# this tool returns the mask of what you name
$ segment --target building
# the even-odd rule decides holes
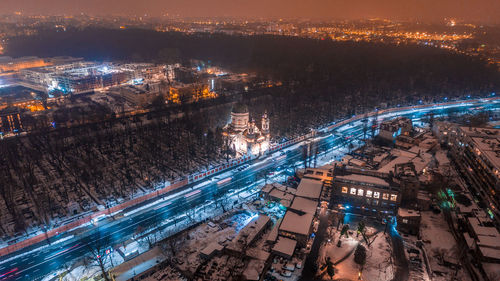
[[[417,235],[419,232],[421,220],[421,216],[420,212],[416,210],[412,210],[401,208],[399,208],[397,214],[397,226],[398,230],[402,231],[402,232],[414,235]]]
[[[264,186],[261,190],[261,194],[264,199],[278,202],[285,207],[289,207],[295,196],[296,189],[285,186],[278,183],[271,183],[273,184],[268,184]]]
[[[398,184],[400,189],[402,200],[409,202],[416,202],[418,193],[420,189],[420,182],[413,162],[408,162],[406,163],[400,163],[395,165],[394,170],[394,176],[393,181]]]
[[[496,220],[498,226],[499,222],[500,210],[500,129],[491,128],[457,127],[456,132],[449,136],[449,142],[451,154],[453,161],[458,167],[461,174],[468,182],[470,191],[474,197],[481,200],[486,206],[487,212],[491,218]]]
[[[258,128],[254,119],[250,119],[250,115],[247,106],[238,102],[233,107],[231,114],[231,120],[229,124],[224,127],[224,136],[226,137],[231,149],[241,155],[250,154],[259,155],[268,150],[270,139],[269,119],[266,112],[263,116],[262,115],[260,128]]]
[[[9,107],[2,110],[0,110],[0,136],[3,134],[11,133],[15,133],[19,132],[23,130],[23,126],[22,121],[20,115],[20,110],[17,108],[13,107]]]
[[[296,196],[305,198],[317,201],[319,200],[321,195],[323,184],[324,183],[320,180],[307,178],[303,178],[300,182],[297,188],[297,192],[295,194]]]
[[[314,213],[299,213],[292,210],[288,210],[285,214],[280,226],[279,231],[279,235],[291,239],[296,240],[298,245],[302,247],[306,245],[309,238],[312,232],[313,227],[312,223],[314,218]]]
[[[250,221],[238,234],[237,236],[226,248],[231,251],[236,252],[243,252],[255,242],[272,223],[271,219],[265,215],[255,215]]]
[[[380,128],[378,137],[382,140],[389,143],[395,143],[397,137],[401,135],[405,136],[409,136],[412,130],[412,123],[411,119],[404,117],[400,117],[385,121],[380,124]]]
[[[209,259],[218,254],[222,252],[224,248],[224,246],[219,244],[218,242],[210,242],[205,248],[201,250],[200,254],[200,258],[201,257],[205,259]]]
[[[331,167],[325,168],[305,168],[302,177],[304,178],[315,179],[323,181],[331,181],[333,178],[333,172],[329,169]]]
[[[64,63],[40,67],[21,69],[19,72],[19,85],[32,89],[45,92],[50,94],[56,91],[63,93],[72,93],[76,94],[90,92],[99,89],[131,82],[142,78],[137,75],[143,73],[136,68],[132,68],[128,65],[101,64],[101,63],[77,61],[63,61]]]
[[[456,134],[456,128],[458,127],[457,124],[452,123],[448,122],[435,121],[433,124],[432,128],[432,132],[433,134],[437,139],[440,144],[448,144],[449,140],[449,136],[452,135]]]
[[[297,243],[297,241],[295,240],[284,237],[279,237],[277,243],[273,246],[272,251],[273,254],[283,257],[287,259],[291,259],[294,253]]]
[[[282,220],[278,231],[279,235],[296,241],[299,246],[304,247],[306,244],[312,232],[313,226],[312,224],[317,210],[319,198],[321,194],[323,183],[319,180],[309,179],[303,178],[298,186],[296,194],[290,207],[289,207]]]
[[[333,184],[333,192],[338,203],[343,205],[345,209],[356,209],[360,211],[377,213],[381,211],[388,213],[393,213],[399,205],[401,201],[400,190],[393,182],[389,182],[387,178],[378,177],[374,175],[367,175],[358,173],[344,172],[340,169],[336,169]]]
[[[316,201],[296,196],[298,197],[295,197],[292,204],[289,209],[293,210],[294,211],[299,214],[310,213],[315,214],[317,210],[318,204],[318,202]]]
[[[484,215],[478,214],[478,216],[472,217],[468,217],[466,220],[466,224],[468,231],[465,235],[466,235],[466,240],[472,240],[470,244],[471,248],[477,253],[477,257],[483,262],[500,263],[500,234],[496,228],[492,226],[489,218]]]

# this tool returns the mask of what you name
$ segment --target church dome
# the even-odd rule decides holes
[[[244,104],[240,102],[238,102],[233,106],[232,111],[234,113],[249,113],[248,107]]]

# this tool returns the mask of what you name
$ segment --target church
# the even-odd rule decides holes
[[[256,124],[255,120],[250,118],[248,107],[239,102],[233,106],[230,123],[224,127],[224,134],[227,139],[230,148],[238,154],[241,155],[248,154],[259,155],[268,150],[270,141],[269,120],[266,112],[261,119],[260,129]]]

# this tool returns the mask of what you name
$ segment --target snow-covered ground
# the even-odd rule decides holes
[[[442,264],[441,257],[442,257],[451,262],[455,262],[459,261],[458,247],[454,238],[442,213],[436,214],[430,211],[421,212],[422,217],[421,230],[421,237],[429,259],[431,268],[433,272],[439,272],[440,275],[434,273],[432,279],[436,281],[443,281],[450,280],[452,276],[455,276],[455,270],[451,268],[446,267]],[[457,271],[456,278],[463,281],[468,281],[470,278],[467,272],[463,269]]]
[[[363,280],[369,281],[384,280],[391,280],[394,276],[394,271],[395,269],[393,264],[391,244],[388,235],[381,232],[377,234],[372,238],[370,240],[374,239],[371,245],[367,249],[367,261],[364,267],[363,272]]]
[[[328,257],[335,265],[335,280],[357,280],[361,269],[359,265],[354,262],[354,252],[358,244],[365,246],[367,253],[366,263],[363,267],[362,272],[362,276],[363,280],[374,281],[392,280],[394,273],[390,240],[387,235],[382,232],[377,232],[374,228],[366,227],[366,233],[370,245],[366,245],[362,235],[356,236],[355,232],[350,231],[349,237],[344,236],[340,237],[341,247],[337,246],[340,234],[340,230],[337,231],[333,226],[328,229],[328,237],[320,249],[318,263],[320,267],[323,265]],[[324,275],[324,280],[329,280],[328,276]]]

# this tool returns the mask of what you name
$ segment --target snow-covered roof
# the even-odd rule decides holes
[[[401,164],[405,163],[410,162],[412,158],[405,156],[399,156],[388,163],[379,169],[378,172],[387,173],[394,170],[394,166],[397,164]]]
[[[269,196],[275,198],[279,199],[280,203],[285,207],[289,207],[294,197],[294,195],[290,193],[288,193],[275,189],[273,189],[269,194]]]
[[[500,250],[500,235],[494,236],[492,236],[478,235],[478,239],[479,241],[477,243],[478,245],[487,247],[496,248],[499,250]]]
[[[203,250],[202,249],[200,253],[206,256],[210,256],[215,252],[219,252],[223,250],[224,248],[225,247],[221,245],[216,242],[210,242]]]
[[[490,279],[493,280],[494,280],[495,276],[500,276],[500,265],[499,267],[498,263],[492,263],[482,262],[482,267],[488,276],[494,277]]]
[[[500,169],[500,153],[498,153],[500,149],[500,129],[492,128],[479,128],[469,127],[463,126],[465,127],[460,127],[461,130],[471,137],[474,142],[476,147],[484,154],[495,168]]]
[[[134,277],[157,265],[158,263],[163,261],[166,259],[158,247],[154,248],[136,257],[113,268],[112,270],[116,277],[116,281],[122,281],[129,280]]]
[[[270,253],[266,251],[259,247],[252,247],[248,249],[247,248],[246,255],[251,258],[259,260],[264,261],[268,260]]]
[[[289,257],[293,256],[294,251],[296,247],[297,241],[295,240],[284,237],[279,237],[278,241],[274,246],[272,250],[273,252],[277,252]]]
[[[319,202],[308,199],[300,197],[295,197],[292,204],[290,208],[295,210],[300,211],[307,213],[315,213]]]
[[[238,237],[235,241],[237,241],[237,242],[241,240],[247,243],[247,245],[252,243],[255,238],[263,229],[270,221],[270,219],[268,216],[260,214],[259,216],[254,218],[239,232]]]
[[[266,240],[270,242],[275,242],[278,236],[278,232],[280,225],[282,221],[282,218],[280,218],[275,224],[273,227],[273,228],[269,234],[268,235]]]
[[[491,258],[495,259],[500,260],[500,250],[483,246],[478,246],[479,250],[484,257]]]
[[[481,226],[479,221],[477,218],[473,217],[472,218],[468,218],[469,223],[472,227],[474,232],[478,237],[482,235],[483,236],[487,236],[498,237],[500,236],[496,228],[492,227],[487,227]]]
[[[474,244],[475,240],[471,237],[470,236],[468,232],[464,232],[463,235],[464,233],[464,238],[466,242],[469,249],[473,249],[472,248]]]
[[[316,180],[303,178],[300,183],[297,189],[296,196],[304,197],[312,199],[319,199],[321,192],[323,183],[319,180]]]
[[[415,210],[411,210],[403,208],[399,208],[398,211],[398,216],[405,217],[420,217],[421,215],[419,211]]]
[[[302,215],[300,215],[292,211],[287,211],[280,226],[280,230],[293,233],[304,235],[309,235],[309,233],[314,215],[314,214],[310,213],[306,213]]]
[[[336,179],[347,181],[360,182],[367,184],[378,186],[390,187],[388,186],[390,186],[388,182],[380,178],[371,176],[356,174],[349,174],[351,175],[335,176],[335,180]]]
[[[246,268],[243,273],[243,276],[245,280],[259,280],[262,272],[265,266],[265,263],[261,261],[252,259],[253,260],[250,260]]]
[[[381,153],[383,154],[376,155],[373,159],[372,161],[376,163],[379,163],[389,155],[388,153]]]
[[[268,194],[272,197],[278,198],[280,199],[289,200],[291,201],[294,197],[295,196],[291,193],[286,192],[276,189],[274,189]]]
[[[275,187],[271,184],[266,184],[261,190],[261,192],[266,193],[270,193],[274,188]]]

